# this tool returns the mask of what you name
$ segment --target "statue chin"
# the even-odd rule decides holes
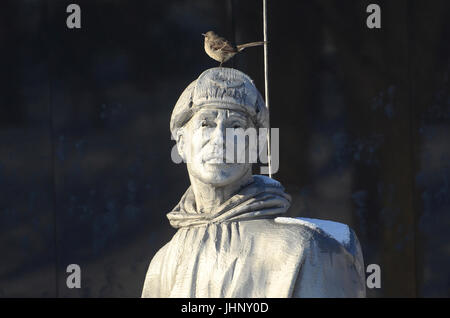
[[[221,187],[225,186],[230,185],[237,182],[241,182],[243,178],[247,175],[250,170],[251,173],[251,164],[244,164],[210,163],[203,163],[199,164],[187,164],[189,175],[197,179],[204,184],[208,184],[215,187]]]

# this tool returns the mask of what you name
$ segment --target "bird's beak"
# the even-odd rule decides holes
[[[200,35],[205,36],[207,35],[203,33]]]

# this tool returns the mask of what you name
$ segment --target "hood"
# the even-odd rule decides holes
[[[240,189],[237,193],[220,205],[212,209],[210,213],[201,213],[197,212],[194,194],[190,186],[177,205],[167,216],[172,227],[176,228],[205,225],[231,221],[239,221],[264,218],[273,218],[285,213],[289,209],[291,198],[284,190],[283,186],[276,180],[260,175],[254,175],[251,182]]]

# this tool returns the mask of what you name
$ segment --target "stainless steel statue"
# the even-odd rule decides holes
[[[353,231],[343,224],[328,221],[288,218],[282,216],[290,208],[290,197],[278,181],[259,175],[252,175],[252,163],[229,162],[224,160],[225,136],[227,129],[268,127],[268,111],[260,94],[249,77],[238,70],[220,67],[207,70],[185,89],[174,108],[171,119],[170,128],[177,143],[178,151],[187,164],[191,184],[176,207],[167,215],[171,225],[179,230],[174,236],[153,258],[148,269],[141,297],[365,297],[364,265],[359,243]],[[326,222],[334,226],[327,228]]]

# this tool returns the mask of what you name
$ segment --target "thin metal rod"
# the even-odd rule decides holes
[[[264,63],[265,85],[265,103],[268,110],[270,114],[269,105],[269,91],[268,60],[268,46],[267,23],[267,0],[263,0],[263,24],[264,42],[265,40],[264,49]],[[271,161],[271,154],[270,131],[270,120],[269,122],[269,128],[267,136],[268,154],[268,161],[269,177],[272,178]],[[269,120],[270,116],[269,114]]]

